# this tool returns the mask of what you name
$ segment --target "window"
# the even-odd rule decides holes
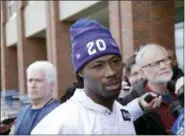
[[[179,69],[180,67],[183,71],[184,67],[183,58],[184,60],[183,56],[183,54],[184,48],[183,50],[184,46],[183,41],[184,41],[183,36],[184,38],[184,34],[183,30],[184,32],[183,28],[184,30],[183,23],[185,22],[180,22],[182,23],[176,23],[175,26],[175,44],[176,52],[177,60],[179,65]]]
[[[7,8],[7,18],[10,18],[16,11],[16,1],[13,1],[9,0],[9,2],[8,0],[6,4]]]
[[[175,23],[174,30],[175,28],[174,32],[176,33],[174,33],[175,37],[175,51],[179,67],[180,68],[184,71],[184,56],[183,58],[184,54],[184,1],[176,0],[174,1],[175,13]]]

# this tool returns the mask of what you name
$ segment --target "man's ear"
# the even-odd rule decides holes
[[[50,85],[52,89],[52,92],[55,88],[55,85],[54,81],[50,81]]]
[[[77,74],[82,78],[84,77],[84,71],[83,70],[79,70]]]

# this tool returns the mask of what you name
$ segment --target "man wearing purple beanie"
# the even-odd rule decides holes
[[[126,106],[120,105],[116,100],[119,94],[121,89],[122,75],[122,70],[123,68],[120,51],[114,39],[108,29],[103,26],[97,22],[93,20],[83,19],[79,19],[71,26],[70,30],[71,34],[72,50],[72,57],[74,69],[75,73],[83,79],[84,86],[85,87],[81,89],[77,88],[74,94],[71,98],[54,110],[39,123],[34,129],[31,134],[135,134],[135,129],[133,123],[134,119],[135,120],[143,114],[143,109],[149,110],[155,108],[160,105],[161,98],[157,97],[149,103],[146,103],[143,98],[148,94],[134,100]]]

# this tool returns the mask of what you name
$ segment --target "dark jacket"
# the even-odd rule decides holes
[[[134,125],[136,130],[136,134],[139,135],[168,135],[168,134],[165,129],[163,125],[159,115],[155,112],[150,112],[146,113],[135,121],[134,120]]]
[[[134,121],[134,124],[137,136],[138,135],[166,135],[168,134],[165,129],[165,128],[162,123],[162,122],[158,113],[154,112],[147,112],[142,116],[138,118],[138,119]],[[124,97],[123,99],[119,99],[120,104],[125,105],[126,101],[124,101]]]
[[[168,134],[165,129],[165,127],[164,127],[161,119],[160,118],[159,114],[156,112],[146,112],[146,113],[135,121],[134,120],[134,125],[136,130],[136,134],[139,135],[166,135]],[[129,102],[138,97],[139,97],[145,93],[145,88],[147,81],[145,80],[141,80],[133,86],[133,89],[131,93],[125,97],[124,98],[120,98],[119,97],[118,102],[123,105],[127,105]]]
[[[162,122],[158,113],[154,112],[147,112],[142,116],[138,118],[138,119],[134,121],[134,124],[137,136],[138,135],[167,135],[167,133],[164,126],[163,126]],[[123,105],[127,105],[126,100],[125,101],[123,97],[122,99],[118,99],[119,103]]]
[[[184,75],[183,71],[179,68],[177,67],[179,66],[174,66],[173,69],[173,73],[172,80],[176,82],[180,77],[184,76]]]

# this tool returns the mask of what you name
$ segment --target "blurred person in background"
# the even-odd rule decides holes
[[[168,88],[168,84],[171,79],[172,79],[173,73],[172,67],[171,63],[172,63],[171,57],[168,52],[165,48],[157,44],[147,44],[137,53],[136,60],[136,64],[138,64],[141,68],[142,66],[142,71],[145,76],[147,80],[147,83],[145,87],[144,87],[146,92],[153,92],[157,94],[162,96],[162,103],[160,107],[156,112],[160,117],[161,121],[159,120],[158,119],[159,124],[161,122],[162,125],[165,129],[168,134],[171,134],[171,129],[175,119],[168,111],[168,107],[171,102],[173,102],[176,97],[175,93],[175,90],[171,90]]]
[[[137,49],[136,53],[130,58],[126,61],[125,66],[126,64],[125,71],[126,71],[125,74],[128,79],[128,83],[129,82],[131,86],[128,94],[123,97],[118,98],[118,100],[122,105],[126,105],[135,98],[139,97],[147,92],[145,90],[146,83],[147,85],[147,80],[145,76],[141,70],[141,68],[140,66],[136,64],[136,57],[137,53],[146,45],[142,45],[141,47]],[[145,112],[145,114],[134,121],[134,125],[136,130],[136,134],[139,135],[166,135],[167,133],[165,130],[164,126],[160,124],[162,124],[162,122],[159,115],[152,111],[148,111],[150,112]]]
[[[33,63],[27,68],[27,82],[28,96],[31,100],[31,104],[23,107],[19,112],[18,111],[17,118],[15,124],[15,129],[14,134],[17,135],[29,135],[31,131],[39,122],[41,120],[50,112],[54,109],[60,104],[59,101],[55,100],[53,96],[53,94],[56,88],[56,69],[54,65],[47,61],[37,61]]]
[[[135,60],[136,56],[135,54],[132,56],[127,60],[126,61],[124,64],[125,65],[124,70],[124,74],[122,75],[124,75],[122,83],[122,89],[120,93],[119,97],[121,97],[121,98],[126,96],[131,92],[132,88],[133,85],[139,81],[140,81],[141,78],[143,78],[140,71],[140,68],[137,64],[136,66]]]

